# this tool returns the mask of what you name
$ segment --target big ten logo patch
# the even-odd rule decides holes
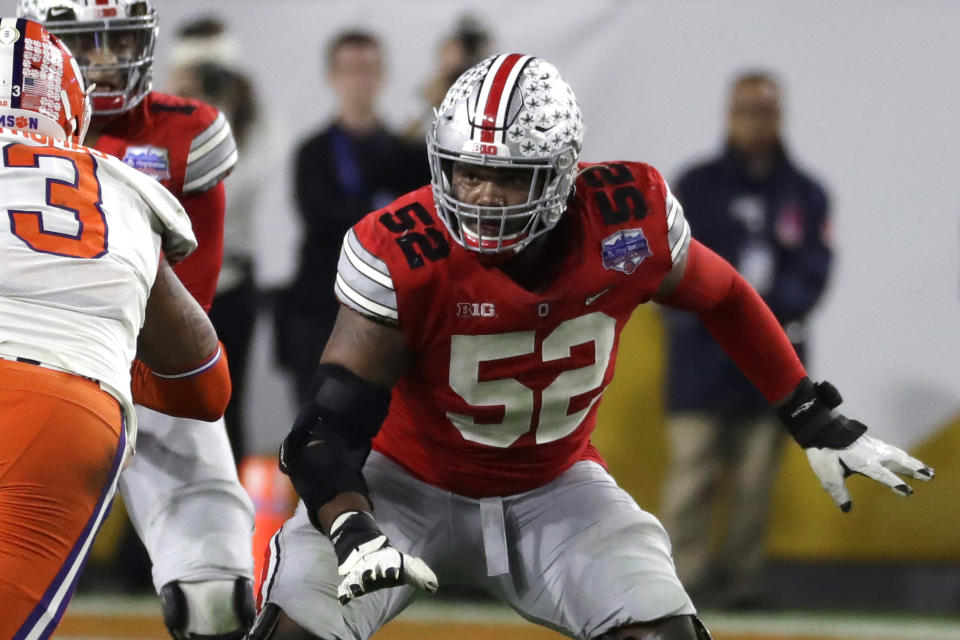
[[[482,317],[486,318],[495,317],[496,312],[494,303],[476,303],[462,302],[457,304],[457,317]]]

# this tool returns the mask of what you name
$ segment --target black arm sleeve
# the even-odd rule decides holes
[[[371,440],[377,433],[388,412],[390,391],[387,387],[364,380],[342,366],[325,363],[320,365],[312,385],[311,398],[301,409],[290,432],[281,445],[279,456],[280,470],[290,477],[295,488],[307,507],[311,522],[319,529],[319,524],[315,519],[319,508],[340,493],[352,490],[367,496],[367,488],[361,471],[371,448]]]

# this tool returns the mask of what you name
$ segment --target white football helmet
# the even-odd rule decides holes
[[[92,96],[93,114],[107,115],[125,112],[137,105],[150,90],[152,81],[152,67],[157,30],[157,13],[151,0],[18,0],[18,16],[42,23],[69,46],[81,67],[85,81],[89,84],[96,84]]]
[[[90,120],[91,108],[79,67],[67,47],[38,23],[23,19],[3,18],[0,22],[0,126],[82,144]]]
[[[456,241],[466,248],[485,254],[501,254],[518,252],[558,224],[573,188],[584,129],[581,112],[573,92],[553,65],[534,56],[513,53],[492,56],[464,72],[449,90],[426,137],[434,197],[438,213]],[[455,163],[465,163],[487,167],[529,170],[531,175],[527,203],[511,206],[488,206],[470,205],[459,200],[453,190],[452,170]]]

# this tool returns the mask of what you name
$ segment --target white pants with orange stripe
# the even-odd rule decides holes
[[[157,591],[171,581],[193,582],[245,578],[252,579],[253,567],[251,544],[254,521],[254,508],[249,496],[240,484],[223,421],[207,422],[172,417],[137,405],[138,427],[136,453],[131,464],[121,475],[120,489],[130,517],[151,558],[153,582]]]
[[[110,509],[127,443],[119,402],[100,388],[97,383],[75,375],[30,364],[0,359],[0,612],[0,638],[35,640],[50,638],[67,607],[97,531]]]

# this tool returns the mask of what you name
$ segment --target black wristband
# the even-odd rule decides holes
[[[838,390],[830,383],[825,381],[815,384],[809,378],[804,377],[787,400],[777,411],[777,415],[797,442],[804,448],[814,447],[821,448],[844,448],[850,445],[866,431],[866,427],[858,421],[849,419],[832,410],[841,404],[842,398]]]
[[[338,564],[342,565],[353,551],[361,545],[383,535],[372,515],[364,511],[353,511],[335,531],[331,531],[330,537],[338,560]]]

